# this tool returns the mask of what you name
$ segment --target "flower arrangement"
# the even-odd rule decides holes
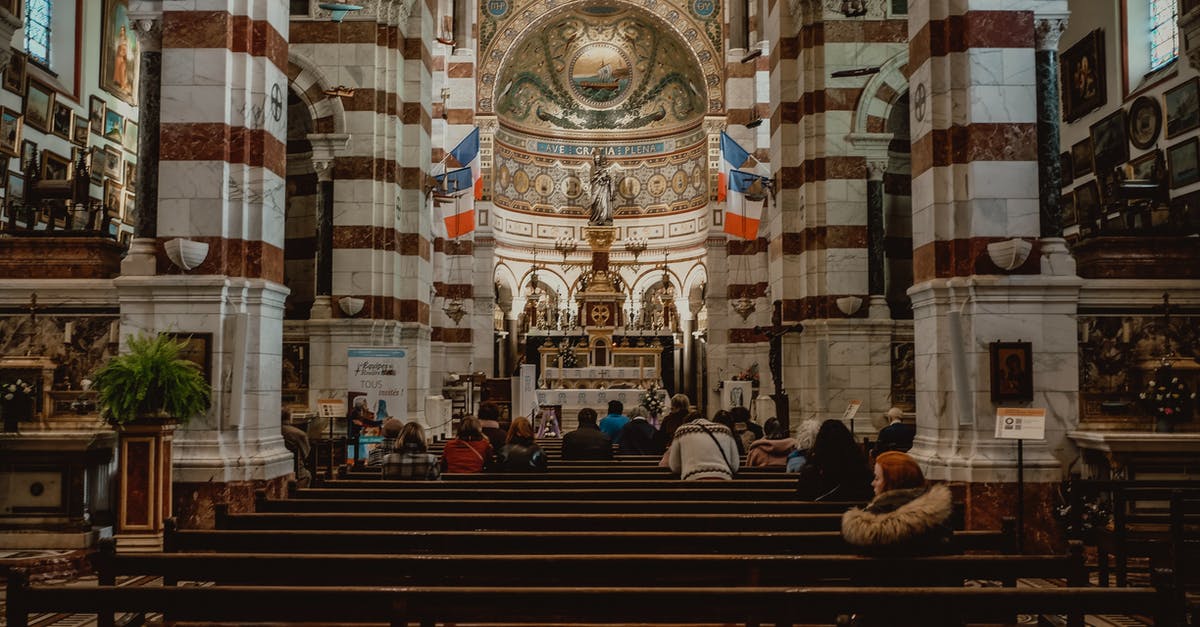
[[[1153,378],[1148,381],[1145,391],[1139,393],[1139,398],[1147,411],[1160,421],[1169,421],[1186,420],[1191,415],[1191,403],[1196,397],[1196,392],[1189,392],[1187,384],[1174,375],[1172,370],[1168,365],[1157,369]]]
[[[36,392],[36,385],[31,382],[27,382],[20,378],[6,382],[0,382],[0,401],[6,404],[26,402],[35,398]]]
[[[569,341],[564,341],[558,345],[558,363],[561,368],[573,368],[577,367],[577,357]]]
[[[759,384],[760,380],[759,370],[757,362],[755,362],[748,368],[736,374],[732,378],[732,380],[739,381],[749,381],[756,386]]]
[[[657,383],[651,383],[642,394],[640,400],[640,404],[650,415],[654,417],[662,415],[665,409],[665,402],[660,394],[661,388]]]

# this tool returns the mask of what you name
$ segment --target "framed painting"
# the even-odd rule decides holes
[[[1062,184],[1064,187],[1072,183],[1075,177],[1071,151],[1066,151],[1060,154],[1060,165]]]
[[[1197,150],[1200,146],[1198,139],[1194,137],[1167,148],[1168,174],[1171,188],[1174,189],[1195,183],[1200,181],[1200,155]]]
[[[125,149],[131,152],[136,152],[138,148],[138,132],[139,128],[137,123],[131,119],[126,118],[123,133],[123,145]]]
[[[1060,66],[1064,119],[1069,122],[1078,119],[1087,113],[1103,106],[1106,102],[1106,91],[1104,41],[1104,29],[1097,29],[1090,32],[1064,52],[1060,59]]]
[[[69,179],[71,168],[71,163],[69,158],[47,149],[43,151],[41,173],[40,171],[41,180],[50,181],[60,181]]]
[[[5,184],[7,201],[23,202],[24,198],[24,191],[25,180],[24,176],[18,173],[9,171],[7,174]]]
[[[124,171],[123,182],[128,188],[132,188],[136,182],[136,163],[126,160],[124,163]]]
[[[130,216],[135,216],[136,206],[136,194],[132,191],[128,191],[129,187],[127,185],[124,200],[124,214],[130,222],[134,219]]]
[[[1171,220],[1174,224],[1181,225],[1184,230],[1181,234],[1188,235],[1200,232],[1200,189],[1172,199],[1170,205]]]
[[[139,73],[139,53],[137,41],[129,15],[128,0],[103,0],[102,7],[101,66],[100,87],[131,105],[136,105],[136,89]]]
[[[111,110],[106,110],[105,119],[102,136],[106,139],[113,141],[119,144],[123,144],[124,118],[118,113]]]
[[[1130,174],[1129,178],[1133,180],[1156,180],[1158,174],[1156,166],[1161,151],[1155,150],[1134,159],[1130,163]]]
[[[1075,179],[1094,172],[1093,153],[1092,139],[1088,138],[1074,144],[1071,149],[1071,155],[1074,177]]]
[[[1140,96],[1131,105],[1128,116],[1128,136],[1134,147],[1143,150],[1149,149],[1157,140],[1162,126],[1162,113],[1157,100],[1148,96]]]
[[[14,110],[4,107],[0,109],[0,153],[12,156],[19,156],[18,147],[21,141],[22,119],[20,113]]]
[[[1081,227],[1089,228],[1096,224],[1100,210],[1100,197],[1098,183],[1094,180],[1089,180],[1074,190],[1077,222]]]
[[[103,166],[103,170],[105,177],[118,183],[122,183],[122,155],[120,151],[110,146],[105,146],[103,150],[104,159]]]
[[[1070,227],[1078,224],[1078,215],[1076,210],[1074,193],[1069,192],[1061,196],[1061,212],[1062,218],[1061,222],[1063,227]]]
[[[104,172],[104,165],[105,157],[101,148],[93,146],[87,149],[87,161],[91,184],[102,185],[105,179]]]
[[[96,96],[91,96],[89,103],[89,121],[91,132],[102,136],[103,134],[107,111],[107,105],[104,100]]]
[[[56,101],[54,106],[51,124],[51,133],[64,139],[70,140],[72,135],[72,130],[74,113],[70,107],[64,103]]]
[[[1032,347],[1030,342],[997,342],[990,343],[990,363],[991,399],[993,403],[1018,402],[1031,402],[1033,398]]]
[[[1166,138],[1171,139],[1200,126],[1200,79],[1192,78],[1181,84],[1164,92],[1164,106],[1166,113]]]
[[[27,86],[24,112],[26,124],[36,129],[47,133],[51,132],[51,122],[56,96],[56,91],[44,82],[30,77],[27,82]]]
[[[88,138],[90,127],[90,117],[79,114],[75,114],[71,136],[71,141],[78,146],[86,146],[88,142]]]
[[[739,407],[750,408],[752,397],[752,382],[748,381],[742,381],[728,380],[723,382],[722,404],[722,408],[726,410],[730,410],[735,407]]]
[[[1129,160],[1129,146],[1126,131],[1125,113],[1123,109],[1119,109],[1090,126],[1090,132],[1093,148],[1093,159],[1096,172],[1109,170]]]
[[[23,95],[25,91],[27,60],[27,56],[23,53],[14,50],[7,66],[4,71],[2,85],[4,89],[19,95]]]
[[[179,354],[180,358],[190,361],[198,366],[206,381],[211,384],[211,355],[212,333],[165,333],[170,337],[182,343],[183,347]]]
[[[119,218],[122,214],[124,195],[123,190],[123,186],[112,180],[106,180],[104,184],[103,193],[104,205],[110,216]]]

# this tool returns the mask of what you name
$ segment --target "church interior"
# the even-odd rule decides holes
[[[51,625],[71,614],[168,614],[181,620],[517,623],[814,623],[891,603],[922,625],[1013,612],[1097,625],[1196,624],[1200,522],[1200,0],[353,0],[0,0],[0,164],[0,561],[9,625]],[[913,562],[911,580],[859,578],[854,565],[827,563],[844,506],[796,499],[796,473],[729,464],[727,482],[685,481],[665,470],[672,448],[584,464],[562,457],[563,433],[587,427],[581,414],[643,409],[656,429],[680,394],[701,420],[738,411],[732,437],[774,421],[783,439],[839,421],[868,457],[891,419],[916,429],[907,454],[929,485],[950,488],[955,536],[967,549],[1045,557],[1044,564]],[[389,436],[387,419],[419,425],[433,454],[463,439],[458,429],[486,409],[502,427],[528,419],[550,461],[544,477],[449,474],[418,486],[385,478],[363,462]],[[192,416],[113,418],[111,364],[165,336],[205,397]],[[433,566],[399,561],[423,553],[462,560],[471,551],[504,556],[513,578],[396,577]],[[777,566],[747,562],[745,580],[710,554],[778,553],[847,575],[837,581],[791,579]],[[628,545],[598,545],[586,562],[569,537],[629,534]],[[44,584],[81,577],[92,592],[137,587],[119,602]],[[521,550],[560,560],[563,579],[537,577]],[[222,616],[244,598],[277,599],[259,614]],[[628,573],[646,596],[630,602],[616,587]],[[292,544],[231,536],[284,529]],[[1057,577],[1061,594],[1012,596]],[[385,585],[417,585],[402,603],[384,594]],[[333,557],[291,568],[278,554]],[[181,572],[216,585],[174,589]],[[928,574],[949,567],[956,597]],[[400,532],[448,535],[424,547]],[[442,585],[483,600],[457,605]],[[544,547],[520,537],[540,530],[548,516]],[[472,501],[498,489],[498,510]],[[232,585],[274,587],[241,598]],[[963,580],[1003,580],[1001,586],[962,587]],[[124,555],[158,555],[163,562],[124,562]],[[464,537],[493,531],[491,549]],[[823,545],[803,534],[835,533]]]

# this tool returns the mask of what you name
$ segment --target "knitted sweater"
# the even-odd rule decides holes
[[[678,429],[667,453],[668,464],[671,470],[680,474],[681,479],[687,480],[706,479],[732,479],[740,463],[734,436],[727,427],[710,421],[701,419],[685,424]]]

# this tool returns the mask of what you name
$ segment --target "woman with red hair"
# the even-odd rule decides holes
[[[848,510],[843,516],[842,533],[846,541],[867,553],[910,554],[925,554],[945,552],[952,529],[949,523],[952,511],[951,494],[946,485],[927,486],[922,471],[913,458],[902,452],[890,451],[880,454],[875,460],[874,479],[871,483],[875,496],[865,508]]]

